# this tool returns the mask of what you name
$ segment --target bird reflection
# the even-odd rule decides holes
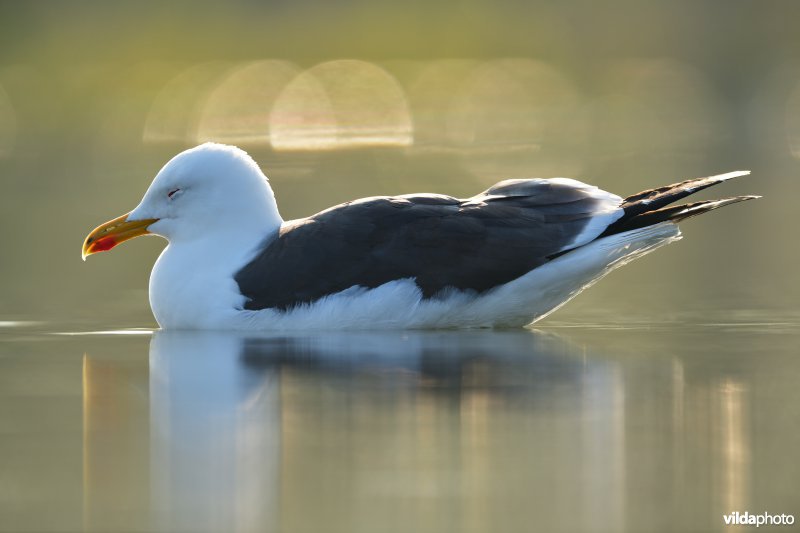
[[[678,525],[716,529],[721,514],[748,508],[752,497],[753,463],[752,383],[731,371],[708,367],[698,358],[645,352],[642,357],[614,352],[619,335],[602,352],[554,335],[531,331],[360,332],[293,335],[164,331],[152,335],[149,368],[138,354],[84,356],[84,529],[88,531],[134,530],[159,531],[521,531],[534,521],[545,531],[614,531],[673,530],[676,509],[688,509]],[[643,347],[665,339],[650,330],[641,338]],[[624,345],[635,346],[637,335],[628,333]],[[653,512],[653,501],[667,511]]]
[[[592,334],[590,346],[540,331],[359,332],[295,335],[157,331],[151,340],[149,367],[137,352],[85,355],[83,362],[83,469],[84,529],[88,531],[136,530],[159,531],[523,531],[534,521],[546,531],[614,531],[673,530],[677,510],[687,509],[679,524],[709,531],[717,527],[721,514],[748,508],[753,492],[753,382],[730,368],[721,371],[681,343],[672,330]],[[661,342],[676,353],[652,348]],[[652,502],[667,510],[653,513]]]
[[[153,518],[159,529],[189,531],[250,531],[272,522],[276,497],[279,452],[280,406],[275,369],[264,367],[255,369],[242,366],[239,358],[243,340],[237,336],[210,332],[157,332],[151,341],[150,356],[150,379],[151,487]]]
[[[550,456],[585,486],[618,490],[599,490],[589,512],[607,514],[606,527],[620,519],[622,458],[616,451],[608,460],[594,460],[606,450],[621,450],[622,427],[607,426],[615,417],[569,422],[575,431],[552,431],[546,422],[551,416],[583,409],[617,411],[619,378],[609,363],[583,360],[583,352],[560,337],[527,331],[333,333],[308,336],[258,336],[219,332],[161,332],[154,333],[150,353],[151,496],[154,526],[171,530],[204,531],[273,529],[312,530],[324,523],[370,523],[373,518],[404,513],[423,523],[432,501],[452,506],[453,521],[489,526],[503,507],[492,496],[499,484],[507,483],[508,466],[494,464],[498,447],[511,445],[516,424],[526,423],[542,441],[530,441],[530,450],[509,450],[511,457]],[[528,499],[524,487],[541,487],[539,476],[553,474],[536,460],[531,468],[523,459],[518,499]],[[589,458],[589,465],[570,467],[572,454]],[[538,497],[559,499],[559,492],[548,490]],[[413,502],[398,507],[396,501]]]

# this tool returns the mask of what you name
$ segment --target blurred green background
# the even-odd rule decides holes
[[[144,238],[81,263],[81,240],[95,225],[133,209],[159,168],[176,152],[208,139],[237,144],[249,151],[271,179],[284,219],[300,217],[355,197],[428,191],[469,197],[502,178],[571,176],[623,195],[683,179],[747,168],[754,175],[703,194],[707,197],[762,193],[763,199],[720,211],[682,225],[686,239],[618,272],[554,316],[564,319],[577,312],[662,318],[719,307],[740,312],[795,309],[800,292],[796,268],[798,250],[794,220],[800,161],[800,3],[787,1],[724,1],[515,2],[478,0],[461,2],[313,1],[277,2],[0,2],[0,238],[0,319],[53,319],[153,326],[146,295],[149,270],[164,242]]]

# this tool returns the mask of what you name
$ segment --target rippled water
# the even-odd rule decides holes
[[[671,321],[553,322],[538,330],[363,333],[252,336],[211,332],[166,332],[146,330],[66,331],[56,323],[0,323],[0,514],[2,531],[505,531],[723,531],[723,514],[740,511],[800,514],[798,451],[800,447],[800,357],[800,320],[792,314],[721,312]]]

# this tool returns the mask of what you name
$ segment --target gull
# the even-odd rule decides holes
[[[573,179],[509,179],[467,199],[429,193],[370,197],[347,202],[302,219],[283,221],[268,180],[254,160],[240,148],[207,142],[174,156],[158,173],[139,204],[131,212],[97,227],[84,239],[82,258],[141,235],[159,235],[169,242],[152,269],[148,294],[155,319],[163,329],[275,330],[521,327],[542,319],[614,269],[682,237],[677,224],[690,217],[758,196],[740,196],[676,205],[670,205],[695,192],[750,172],[742,171],[695,179],[644,191],[624,198]]]

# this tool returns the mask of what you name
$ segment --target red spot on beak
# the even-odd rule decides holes
[[[117,245],[117,241],[112,237],[105,237],[97,240],[92,247],[94,252],[98,252],[107,251],[111,249]]]

